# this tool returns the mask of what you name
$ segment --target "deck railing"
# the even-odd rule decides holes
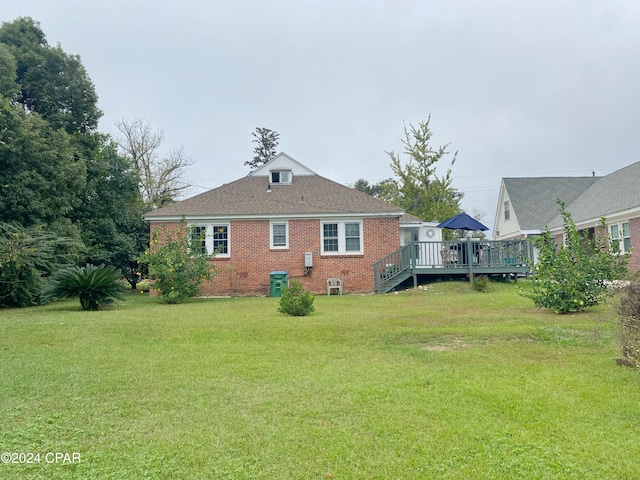
[[[455,241],[439,241],[413,242],[404,246],[388,255],[373,265],[376,292],[387,291],[400,283],[410,276],[417,274],[445,274],[466,273],[472,276],[474,272],[481,273],[516,273],[528,272],[528,266],[533,256],[533,245],[526,240],[494,241],[477,240],[468,238]]]
[[[374,277],[375,291],[378,292],[382,290],[385,284],[397,282],[396,285],[405,280],[411,273],[411,255],[413,244],[408,244],[393,252],[384,257],[373,265],[374,271]]]

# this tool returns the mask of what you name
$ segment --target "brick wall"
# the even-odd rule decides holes
[[[372,264],[400,247],[399,218],[366,218],[362,220],[364,255],[321,255],[321,220],[289,220],[289,249],[270,249],[270,224],[268,220],[239,220],[230,222],[230,258],[215,258],[212,262],[218,274],[211,283],[204,285],[203,295],[269,295],[270,273],[274,271],[286,271],[291,279],[295,279],[303,283],[305,288],[316,294],[326,293],[326,280],[331,277],[340,278],[343,282],[343,292],[372,292],[374,288],[373,269]],[[313,269],[305,276],[304,257],[305,252],[313,252]],[[165,224],[165,228],[174,231],[179,228],[179,223],[174,224]],[[157,224],[152,224],[151,229],[157,228]]]

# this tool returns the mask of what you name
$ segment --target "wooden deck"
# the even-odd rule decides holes
[[[533,245],[526,240],[496,241],[476,241],[472,239],[464,239],[457,241],[413,242],[402,247],[374,264],[375,288],[376,293],[385,293],[391,290],[412,276],[415,287],[419,275],[446,276],[466,276],[472,279],[474,275],[489,275],[506,274],[516,276],[523,274],[528,275],[530,269],[527,262],[533,258]]]

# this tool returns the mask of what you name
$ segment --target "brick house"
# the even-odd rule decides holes
[[[327,278],[338,278],[342,280],[344,292],[372,292],[374,288],[373,263],[400,247],[402,209],[318,175],[286,154],[281,153],[245,177],[147,214],[151,232],[160,227],[177,230],[182,220],[206,234],[202,245],[208,252],[219,251],[212,261],[218,273],[213,282],[204,286],[203,293],[207,295],[265,295],[269,293],[271,271],[284,271],[314,293],[327,292]]]
[[[594,236],[599,228],[602,216],[606,219],[606,227],[616,249],[622,252],[632,252],[628,266],[630,270],[640,270],[640,249],[633,250],[632,246],[640,246],[640,161],[628,166],[602,177],[548,177],[526,178],[503,178],[496,212],[494,238],[498,240],[518,239],[540,234],[547,225],[551,232],[561,241],[563,230],[563,222],[556,200],[559,198],[564,201],[566,209],[571,214],[576,227],[586,235]]]

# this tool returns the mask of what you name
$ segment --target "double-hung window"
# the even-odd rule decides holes
[[[219,225],[213,225],[212,228],[213,233],[212,235],[213,245],[212,243],[213,251],[216,255],[225,256],[229,256],[229,225],[225,224],[221,224]]]
[[[363,254],[362,241],[362,221],[328,221],[321,224],[321,241],[323,254]]]
[[[503,207],[504,205],[504,220],[506,221],[510,219],[510,203],[509,201],[505,201]]]
[[[191,243],[191,249],[195,252],[202,254],[207,254],[208,252],[207,243],[206,226],[195,225],[190,227]]]
[[[206,254],[214,254],[220,257],[229,257],[230,252],[229,241],[229,224],[215,224],[201,225],[189,225],[192,244],[191,248],[197,249],[198,252]]]
[[[631,248],[631,241],[629,224],[628,222],[624,222],[620,224],[614,224],[610,225],[609,229],[613,251],[618,252],[625,253],[630,252]]]
[[[288,222],[270,222],[270,248],[275,249],[284,249],[288,248]]]

